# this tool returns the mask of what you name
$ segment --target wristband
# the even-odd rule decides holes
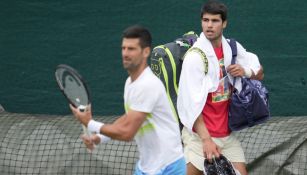
[[[252,70],[248,68],[244,68],[245,76],[245,77],[250,78],[252,75]]]
[[[97,134],[97,135],[100,139],[100,143],[106,143],[111,140],[111,138],[102,134]]]
[[[100,129],[104,124],[105,123],[94,121],[96,120],[90,120],[87,127],[90,132],[93,133],[99,134],[100,133]]]

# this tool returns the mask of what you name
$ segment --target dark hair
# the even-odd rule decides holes
[[[216,0],[210,0],[204,4],[201,9],[201,19],[205,13],[214,14],[214,15],[219,14],[221,15],[222,21],[226,21],[227,19],[227,9],[226,5],[221,2],[220,2]]]
[[[151,47],[152,42],[152,38],[150,33],[149,30],[139,25],[134,25],[127,28],[123,31],[122,38],[139,38],[140,40],[140,46],[143,48],[147,47]]]

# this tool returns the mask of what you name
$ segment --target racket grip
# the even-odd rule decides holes
[[[88,130],[85,125],[82,124],[83,132],[85,135],[90,136],[91,135],[89,131]]]
[[[91,135],[86,126],[82,124],[83,132],[85,135],[90,136]],[[87,107],[83,105],[79,105],[78,108],[81,112],[84,112],[86,108]]]
[[[83,133],[87,136],[90,137],[91,135],[91,134],[88,130],[86,126],[82,124]],[[93,148],[92,149],[88,148],[87,147],[87,152],[90,153],[92,153],[96,146],[97,145],[93,144]]]

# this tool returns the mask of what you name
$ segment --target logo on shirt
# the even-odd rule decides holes
[[[212,102],[218,102],[227,101],[229,99],[231,92],[230,88],[229,79],[227,78],[227,74],[226,69],[224,64],[224,60],[223,58],[219,60],[220,70],[220,79],[219,83],[218,88],[215,92],[212,93]]]

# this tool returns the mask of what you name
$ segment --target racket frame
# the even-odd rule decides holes
[[[71,105],[72,104],[75,108],[79,108],[73,102],[66,94],[63,86],[57,75],[57,70],[60,69],[64,69],[70,73],[71,74],[78,78],[84,87],[88,97],[88,103],[87,105],[91,104],[91,96],[87,84],[81,75],[73,68],[65,64],[61,64],[57,66],[55,71],[55,75],[57,83],[61,91]]]
[[[58,69],[63,69],[68,72],[75,77],[80,80],[80,81],[85,89],[86,93],[87,93],[88,101],[88,106],[91,102],[91,96],[87,84],[81,75],[73,68],[65,64],[61,64],[56,67],[55,74],[56,81],[62,93],[71,105],[72,105],[76,108],[79,108],[74,103],[68,96],[65,92],[64,88],[60,80],[60,77],[58,77],[57,72]],[[84,134],[88,135],[89,136],[90,134],[85,125],[81,124],[83,129]],[[81,110],[80,108],[79,110]]]

